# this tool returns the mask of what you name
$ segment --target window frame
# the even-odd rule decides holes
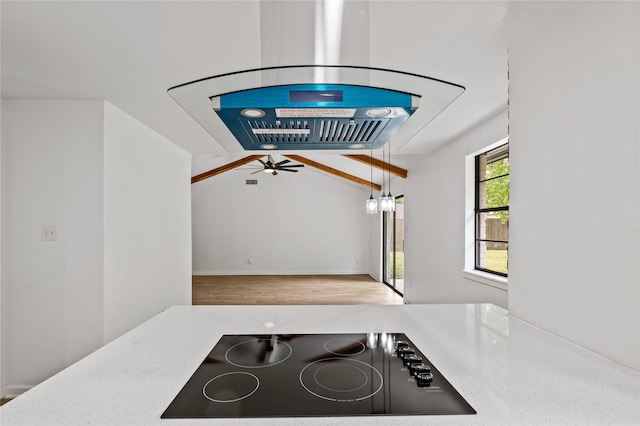
[[[505,158],[509,159],[509,140],[505,142],[477,153],[474,157],[474,232],[473,239],[474,251],[473,258],[474,270],[506,278],[508,277],[508,265],[506,273],[486,268],[481,265],[481,256],[480,243],[498,243],[506,245],[507,255],[507,266],[508,264],[509,241],[507,233],[507,240],[500,240],[484,238],[480,238],[480,223],[482,214],[504,211],[509,212],[510,198],[507,206],[493,207],[481,207],[481,184],[488,181],[508,176],[510,176],[510,172],[499,176],[494,176],[487,179],[480,179],[481,165],[481,157],[486,155],[491,152],[506,148],[506,155],[502,155],[498,158],[490,162],[501,161]],[[491,163],[487,162],[487,165]]]

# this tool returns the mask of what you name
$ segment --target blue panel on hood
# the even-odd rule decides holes
[[[211,98],[215,111],[245,150],[259,150],[267,147],[280,150],[339,149],[359,148],[364,149],[375,149],[385,144],[414,111],[416,96],[391,90],[351,85],[319,84],[299,84],[293,85],[265,87],[230,93]]]

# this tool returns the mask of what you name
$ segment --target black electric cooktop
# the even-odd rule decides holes
[[[370,333],[364,334],[228,335],[224,335],[164,412],[161,418],[208,418],[310,416],[388,415],[428,415],[473,414],[477,413],[433,365],[403,333]]]

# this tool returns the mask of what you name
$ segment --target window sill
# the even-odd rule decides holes
[[[506,277],[503,277],[477,270],[463,270],[463,277],[470,280],[478,282],[482,284],[494,287],[502,290],[507,291],[508,287],[507,288],[508,280]]]

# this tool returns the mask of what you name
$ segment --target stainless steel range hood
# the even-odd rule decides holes
[[[463,86],[428,77],[398,71],[358,66],[303,65],[263,68],[220,75],[195,81],[170,88],[169,93],[207,132],[229,152],[272,150],[314,150],[377,149],[392,138],[396,151],[440,113],[464,91]]]
[[[420,75],[371,67],[370,47],[372,42],[369,27],[369,0],[329,0],[295,1],[266,0],[259,2],[260,18],[259,67],[215,76],[172,87],[168,92],[227,152],[275,150],[287,151],[308,150],[367,150],[379,148],[391,139],[396,152],[463,92],[463,86]]]

